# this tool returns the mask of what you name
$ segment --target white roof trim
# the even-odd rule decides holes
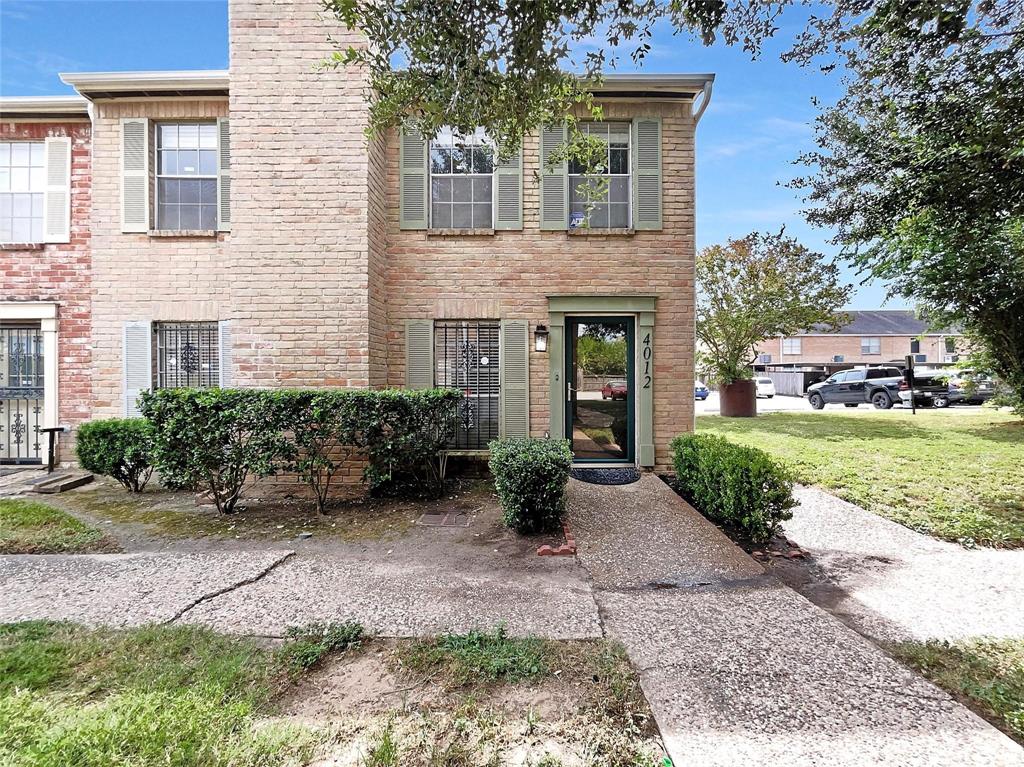
[[[188,70],[180,71],[91,72],[83,73],[61,73],[60,77],[63,82],[73,87],[84,95],[90,92],[130,92],[141,91],[148,92],[175,91],[216,90],[227,90],[229,86],[229,75],[227,70]]]
[[[594,92],[609,91],[670,92],[686,91],[696,93],[704,90],[707,85],[714,82],[716,76],[712,73],[695,73],[691,74],[679,73],[674,74],[656,73],[613,73],[604,75],[600,85],[595,85]]]
[[[67,95],[65,96],[47,96],[43,97],[33,96],[0,97],[0,114],[7,115],[37,115],[79,113],[83,115],[88,115],[88,101],[80,95]]]

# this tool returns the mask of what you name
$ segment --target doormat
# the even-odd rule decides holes
[[[634,483],[640,479],[640,472],[634,468],[573,468],[570,475],[576,479],[588,483],[602,485],[622,485]]]

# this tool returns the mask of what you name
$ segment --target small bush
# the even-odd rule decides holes
[[[288,666],[294,671],[307,670],[316,666],[327,655],[332,652],[343,652],[351,648],[358,648],[361,644],[365,631],[359,622],[348,621],[340,623],[315,623],[299,627],[289,627],[286,632],[287,642],[282,651]]]
[[[738,528],[754,543],[763,543],[770,539],[781,522],[792,517],[791,509],[798,504],[792,494],[793,482],[789,472],[764,452],[755,448],[737,445],[717,436],[688,434],[677,437],[671,444],[678,491],[708,518]]]
[[[572,455],[568,440],[514,439],[502,439],[491,442],[489,467],[495,479],[496,491],[503,510],[504,523],[510,528],[522,534],[529,534],[548,531],[558,527],[565,511],[565,492],[572,461]]]
[[[251,478],[271,476],[290,455],[291,447],[283,432],[284,422],[282,410],[274,401],[272,392],[254,389],[163,389],[142,394],[141,409],[154,428],[154,461],[163,481],[173,487],[206,487],[220,512],[232,513],[245,485]]]
[[[78,427],[76,449],[80,465],[90,472],[111,477],[120,483],[130,492],[142,492],[152,473],[152,445],[153,431],[149,422],[142,418],[93,420]]]

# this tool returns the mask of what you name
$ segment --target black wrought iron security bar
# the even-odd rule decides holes
[[[191,322],[187,323],[158,323],[153,327],[156,338],[157,388],[200,387],[213,387],[219,385],[219,360],[218,327],[217,322]]]
[[[436,381],[437,386],[459,389],[464,394],[459,405],[455,434],[451,448],[465,450],[485,450],[491,440],[496,439],[499,433],[500,392],[499,349],[499,323],[495,321],[444,320],[435,322],[434,330]]]
[[[39,326],[2,326],[0,330],[0,463],[35,463],[41,460],[41,446],[40,431],[43,416],[44,382],[43,342]]]

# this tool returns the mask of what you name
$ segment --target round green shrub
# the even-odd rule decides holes
[[[150,424],[143,418],[94,420],[83,424],[77,430],[76,451],[80,465],[88,471],[113,478],[131,492],[142,492],[152,473],[153,432]]]
[[[496,491],[503,510],[504,524],[520,534],[532,534],[557,529],[565,513],[565,493],[572,462],[572,454],[568,440],[553,440],[509,438],[491,441],[489,467],[494,477]]]
[[[754,543],[765,543],[774,535],[781,522],[792,518],[791,509],[798,504],[792,494],[793,480],[788,470],[761,450],[732,443],[719,436],[687,434],[677,437],[671,444],[677,489],[684,498],[709,519],[737,528]]]

